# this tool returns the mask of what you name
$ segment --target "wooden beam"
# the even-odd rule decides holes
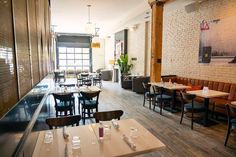
[[[150,1],[150,3],[149,3],[152,9],[152,26],[151,37],[152,41],[151,46],[151,58],[150,79],[153,82],[159,82],[161,77],[161,71],[162,53],[162,40],[163,22],[163,9],[164,3],[163,1],[151,0]]]

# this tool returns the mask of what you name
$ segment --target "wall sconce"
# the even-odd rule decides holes
[[[92,42],[91,45],[92,48],[100,48],[100,42]]]
[[[115,64],[115,60],[114,59],[110,59],[109,62],[110,65],[114,65]]]
[[[136,31],[138,27],[138,24],[136,24],[132,26],[128,29],[131,31]]]

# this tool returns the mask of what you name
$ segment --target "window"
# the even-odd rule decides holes
[[[91,66],[91,56],[89,48],[82,48],[64,47],[58,47],[58,65],[60,70],[80,70],[82,71],[89,70]]]

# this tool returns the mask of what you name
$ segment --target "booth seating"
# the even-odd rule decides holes
[[[219,97],[210,99],[209,110],[212,110],[214,114],[215,113],[220,113],[226,115],[226,111],[225,104],[229,103],[233,101],[236,101],[236,84],[229,83],[223,82],[214,81],[206,80],[195,79],[183,77],[181,77],[173,75],[168,75],[170,76],[164,76],[162,77],[163,81],[167,82],[170,80],[179,84],[182,84],[194,87],[198,86],[207,87],[212,90],[220,91],[224,92],[229,93],[229,95],[224,97]],[[199,102],[203,102],[203,98],[197,97],[195,100]]]
[[[143,87],[142,82],[146,83],[150,82],[150,77],[148,76],[136,76],[138,77],[134,77],[132,81],[132,91],[140,94],[144,93],[144,91],[145,91]]]
[[[102,80],[107,81],[111,81],[112,79],[112,72],[114,71],[110,70],[102,70],[100,71],[101,73]]]

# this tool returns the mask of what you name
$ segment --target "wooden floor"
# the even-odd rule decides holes
[[[190,120],[183,118],[183,125],[179,124],[180,118],[180,114],[173,114],[167,111],[163,111],[163,116],[159,115],[158,108],[156,108],[156,112],[148,109],[148,104],[146,104],[146,107],[143,107],[143,95],[137,94],[129,90],[122,89],[118,83],[113,83],[108,81],[104,81],[101,94],[99,100],[99,111],[113,110],[117,109],[121,109],[125,112],[121,119],[129,118],[133,118],[135,119],[151,132],[166,145],[166,149],[156,152],[140,156],[145,157],[206,157],[210,156],[215,157],[236,157],[236,134],[233,133],[230,137],[228,142],[228,146],[224,147],[223,143],[227,125],[225,122],[209,127],[205,127],[201,125],[194,123],[194,130],[191,130],[190,125]],[[86,123],[93,123],[95,120],[87,120]]]

